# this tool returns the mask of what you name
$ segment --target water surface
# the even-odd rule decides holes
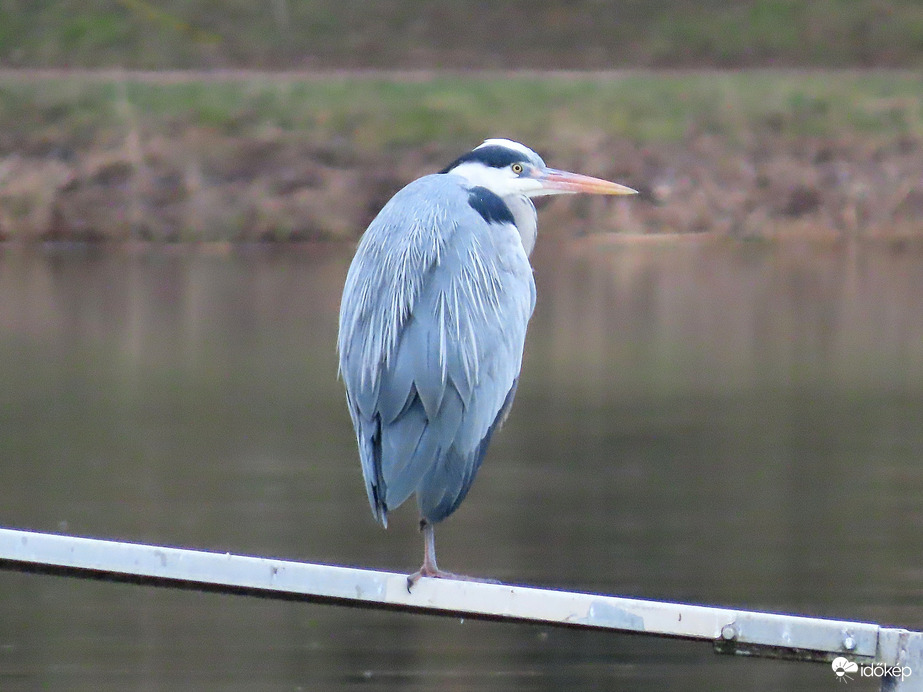
[[[683,242],[594,244],[540,243],[535,260],[539,295],[513,414],[494,442],[473,490],[460,510],[436,532],[443,567],[520,583],[923,627],[923,251],[913,246]],[[418,566],[422,548],[412,503],[394,514],[387,532],[373,524],[335,361],[337,304],[352,249],[309,247],[119,252],[71,247],[0,253],[0,525],[410,572]],[[291,603],[0,572],[0,689],[343,690],[829,689],[836,683],[828,666],[721,658],[702,644]]]

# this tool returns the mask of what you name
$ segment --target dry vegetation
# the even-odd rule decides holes
[[[101,75],[27,78],[22,73],[0,79],[0,238],[17,241],[70,240],[275,240],[355,238],[390,195],[412,178],[434,170],[487,135],[512,136],[537,148],[551,164],[621,181],[642,191],[641,199],[617,202],[582,198],[554,202],[544,213],[543,232],[576,234],[610,232],[641,234],[713,232],[732,236],[765,237],[787,233],[902,237],[923,236],[923,91],[919,77],[907,74],[771,74],[765,73],[551,77],[475,76],[433,79],[343,78],[311,79],[295,76],[238,75],[233,77]]]

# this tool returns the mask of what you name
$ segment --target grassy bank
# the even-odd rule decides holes
[[[487,136],[512,136],[537,148],[550,163],[616,179],[642,190],[644,198],[617,205],[594,199],[552,204],[543,227],[567,227],[571,233],[617,230],[639,233],[715,231],[737,235],[822,231],[855,235],[923,234],[923,185],[919,173],[923,148],[923,78],[913,74],[881,72],[610,74],[574,76],[502,75],[423,77],[340,76],[83,73],[53,76],[11,71],[0,76],[0,237],[11,240],[76,239],[232,240],[356,237],[385,200],[411,178],[433,170]]]
[[[243,0],[60,0],[52,3],[11,0],[0,3],[0,65],[16,67],[121,67],[138,69],[247,68],[273,69],[362,68],[455,68],[610,69],[614,67],[887,67],[918,68],[923,66],[923,7],[918,0],[699,0],[669,0],[653,3],[646,0],[508,0],[500,3],[487,0],[331,0],[254,2]]]

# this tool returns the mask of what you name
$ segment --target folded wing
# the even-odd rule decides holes
[[[519,372],[527,323],[534,307],[535,291],[530,266],[515,227],[508,223],[490,223],[469,205],[468,192],[453,175],[436,175],[423,178],[405,188],[388,203],[364,235],[348,275],[340,317],[340,367],[358,440],[369,502],[377,519],[386,524],[387,515],[416,491],[422,516],[433,523],[447,517],[464,498],[484,455],[489,439],[511,404]]]

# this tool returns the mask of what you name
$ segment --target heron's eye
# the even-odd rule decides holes
[[[522,173],[524,169],[523,165],[519,163],[514,163],[511,165],[511,169],[513,173],[518,175]]]

